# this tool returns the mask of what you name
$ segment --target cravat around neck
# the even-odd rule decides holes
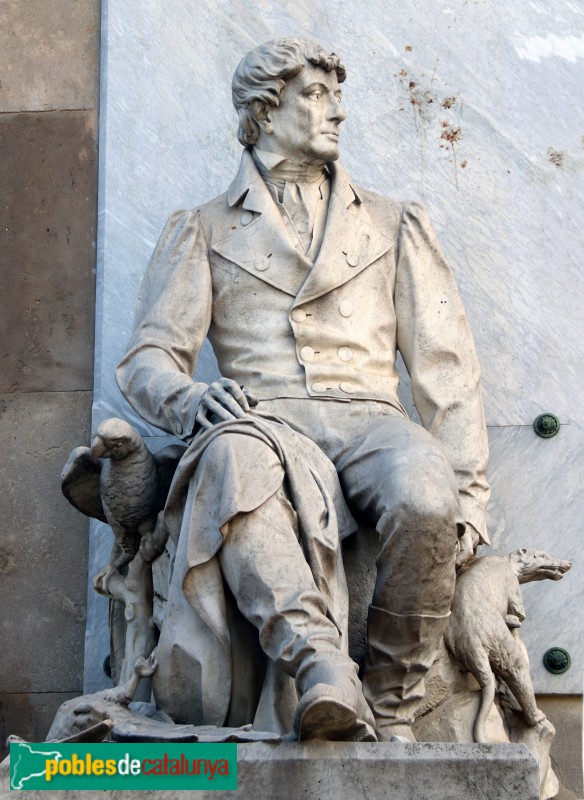
[[[297,183],[313,183],[322,179],[323,175],[327,174],[327,168],[325,164],[317,165],[297,162],[291,159],[283,157],[281,161],[270,167],[266,166],[261,156],[262,151],[256,155],[255,149],[252,153],[255,163],[264,180],[282,189],[286,182]],[[267,158],[268,153],[264,154]]]
[[[303,196],[302,187],[297,183],[286,182],[283,189],[282,202],[290,218],[306,252],[310,249],[312,234],[311,217],[308,205]]]

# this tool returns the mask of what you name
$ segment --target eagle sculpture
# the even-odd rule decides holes
[[[157,547],[152,539],[159,513],[164,506],[173,475],[185,447],[180,445],[169,445],[154,455],[147,447],[141,436],[128,422],[111,417],[100,424],[90,447],[77,447],[71,453],[62,472],[62,491],[69,502],[82,513],[107,523],[113,531],[115,543],[107,568],[96,578],[95,588],[102,593],[108,594],[108,580],[134,558],[140,546],[151,550]],[[156,553],[145,553],[146,560],[150,561]]]

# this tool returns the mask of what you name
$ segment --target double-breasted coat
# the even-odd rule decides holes
[[[485,475],[488,449],[479,384],[479,368],[469,324],[451,270],[442,253],[425,209],[416,203],[399,203],[356,186],[339,163],[330,163],[331,191],[323,241],[314,264],[297,247],[247,149],[230,190],[195,210],[177,212],[170,219],[156,247],[140,293],[135,329],[116,376],[122,392],[142,417],[161,429],[188,440],[193,436],[199,401],[207,385],[192,380],[197,358],[206,336],[210,338],[222,376],[236,380],[263,401],[281,397],[346,401],[372,400],[388,404],[404,413],[397,396],[398,376],[396,361],[398,349],[410,374],[414,402],[423,426],[441,442],[457,477],[463,517],[487,540],[485,513],[488,491]]]

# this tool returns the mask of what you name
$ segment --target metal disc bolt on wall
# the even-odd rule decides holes
[[[560,426],[560,421],[554,414],[547,412],[539,415],[535,420],[533,426],[537,435],[543,438],[550,438],[554,436],[559,432]]]
[[[553,674],[562,674],[570,668],[571,660],[569,653],[565,649],[558,647],[554,647],[547,650],[543,657],[543,662],[546,669]]]

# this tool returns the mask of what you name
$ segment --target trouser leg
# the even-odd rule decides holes
[[[455,583],[455,544],[464,524],[460,512],[455,477],[441,449],[424,430],[396,417],[381,420],[369,434],[364,436],[351,452],[340,459],[340,472],[345,490],[351,501],[375,521],[379,537],[376,584],[368,618],[368,650],[363,679],[364,692],[374,713],[379,738],[388,739],[396,733],[412,737],[408,728],[414,721],[416,709],[424,693],[424,676],[435,658],[448,618]]]
[[[374,739],[372,717],[364,699],[355,664],[342,650],[339,631],[327,616],[325,603],[315,584],[297,537],[294,512],[281,489],[253,512],[237,514],[228,524],[223,546],[218,555],[224,578],[236,600],[240,611],[258,630],[261,648],[282,670],[295,679],[297,689],[301,697],[295,717],[295,729],[299,738],[356,739]]]
[[[441,638],[447,626],[455,581],[455,549],[459,512],[456,488],[448,466],[439,456],[427,457],[417,470],[416,492],[413,496],[399,479],[391,494],[390,506],[380,519],[377,527],[380,537],[380,549],[377,561],[378,573],[368,620],[368,653],[364,681],[365,694],[373,710],[380,738],[388,739],[396,733],[411,738],[404,727],[413,725],[416,710],[424,694],[424,676],[436,657]]]
[[[327,618],[325,603],[315,584],[296,534],[295,513],[280,491],[251,513],[237,515],[228,525],[223,546],[218,555],[223,575],[236,600],[240,611],[259,631],[260,645],[269,658],[288,674],[295,677],[303,662],[306,652],[319,649],[335,656],[341,649],[339,632],[333,622]]]
[[[415,740],[411,728],[415,720],[415,714],[425,693],[424,678],[437,654],[441,638],[448,624],[449,614],[439,617],[419,615],[398,615],[370,605],[368,620],[368,650],[363,680],[364,693],[375,717],[377,735],[380,741],[388,741],[394,736],[402,736],[411,741]]]

